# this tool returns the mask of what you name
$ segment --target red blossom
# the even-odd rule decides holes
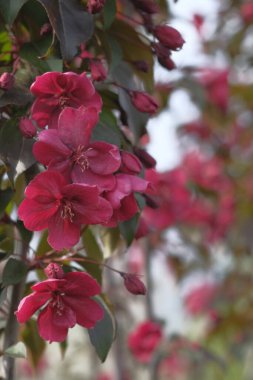
[[[121,273],[121,275],[124,280],[124,284],[127,290],[131,293],[135,295],[145,295],[146,293],[146,288],[143,282],[142,282],[137,274],[125,273]]]
[[[185,300],[185,306],[189,314],[193,315],[194,316],[202,313],[207,312],[211,309],[211,304],[216,296],[218,291],[217,284],[211,283],[204,283],[200,285],[199,285],[194,288],[186,295]]]
[[[101,110],[102,102],[92,83],[85,73],[79,75],[75,73],[71,72],[62,73],[58,72],[47,72],[42,75],[37,77],[34,83],[32,84],[30,89],[32,93],[36,98],[31,109],[32,118],[37,121],[39,127],[44,128],[48,125],[51,128],[57,128],[58,118],[63,108],[68,107],[78,108],[81,106],[96,108],[98,112]]]
[[[112,227],[117,226],[118,223],[122,221],[128,220],[136,214],[139,210],[137,202],[134,196],[134,192],[145,193],[149,187],[149,182],[139,177],[131,175],[125,174],[116,174],[115,177],[116,181],[114,189],[110,191],[104,193],[104,197],[109,201],[112,206],[113,210],[113,214],[110,220],[106,225]]]
[[[67,338],[68,329],[74,327],[75,323],[87,328],[91,328],[95,326],[96,322],[103,318],[103,309],[98,303],[91,298],[101,292],[100,286],[91,276],[86,273],[76,272],[70,272],[59,278],[55,278],[51,277],[44,281],[38,283],[32,286],[33,293],[22,299],[16,312],[17,319],[19,323],[25,323],[36,311],[40,310],[37,322],[40,336],[44,339],[50,342],[62,342]]]
[[[158,108],[158,104],[154,97],[153,97],[145,92],[135,91],[129,91],[129,94],[131,98],[132,103],[136,109],[137,109],[141,112],[143,112],[151,114],[151,115],[156,113]]]
[[[148,363],[151,359],[154,352],[159,345],[162,339],[162,331],[160,325],[154,322],[150,321],[145,321],[137,326],[135,330],[129,334],[128,339],[128,346],[133,355],[139,362],[144,363]]]
[[[171,50],[177,50],[181,49],[185,41],[179,31],[174,28],[170,26],[166,25],[157,25],[154,29],[153,33],[155,37],[159,40],[159,42],[167,48]]]
[[[121,161],[119,150],[117,146],[101,141],[90,143],[91,133],[98,120],[98,115],[95,108],[90,108],[81,107],[78,109],[67,107],[62,112],[59,118],[58,129],[43,130],[38,136],[39,141],[34,144],[33,151],[35,158],[51,170],[56,170],[64,175],[66,179],[71,180],[76,183],[80,183],[98,186],[101,192],[105,190],[111,190],[115,184],[115,180],[113,173],[119,169]]]
[[[251,23],[253,20],[253,1],[248,1],[241,5],[240,12],[243,19],[245,23]]]
[[[56,250],[60,250],[74,246],[78,241],[80,237],[80,228],[82,224],[94,224],[105,223],[111,218],[112,212],[111,204],[103,198],[99,196],[99,191],[97,187],[80,184],[69,184],[61,174],[55,171],[46,171],[36,176],[27,187],[25,191],[26,198],[19,207],[18,214],[27,229],[33,231],[40,231],[48,227],[48,243]]]

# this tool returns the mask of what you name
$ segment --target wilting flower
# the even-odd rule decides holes
[[[48,228],[48,242],[54,249],[59,250],[72,247],[77,243],[80,237],[80,228],[82,224],[94,224],[105,223],[111,218],[112,210],[110,203],[103,198],[99,196],[99,191],[97,187],[80,184],[69,184],[61,174],[55,171],[46,171],[36,176],[27,187],[25,191],[26,197],[19,207],[18,214],[27,229],[33,231],[39,231]]]
[[[25,118],[21,118],[19,125],[19,127],[20,131],[25,138],[32,138],[36,135],[37,131],[37,130],[31,119],[27,118],[23,117]]]
[[[9,90],[13,87],[15,80],[15,79],[12,73],[4,72],[0,77],[0,89],[5,90]]]
[[[79,108],[80,106],[91,107],[89,106],[96,108],[98,112],[101,110],[102,102],[92,83],[85,73],[79,75],[75,73],[71,72],[62,73],[58,72],[47,72],[42,75],[37,77],[34,83],[32,84],[30,89],[32,93],[36,98],[33,104],[31,112],[32,114],[32,118],[37,121],[39,127],[43,128],[48,125],[51,128],[57,128],[58,117],[63,109],[68,106],[75,108]]]
[[[53,129],[42,131],[39,135],[39,141],[34,144],[33,153],[37,160],[49,168],[49,170],[56,170],[64,175],[69,180],[70,178],[73,182],[99,186],[100,191],[111,190],[115,184],[115,180],[113,173],[119,169],[121,160],[119,150],[116,146],[102,141],[90,142],[91,133],[98,120],[98,115],[96,109],[80,107],[79,109],[75,109],[68,107],[60,114],[57,130]]]
[[[154,352],[159,345],[162,339],[162,332],[161,328],[159,324],[151,321],[145,321],[137,326],[135,330],[129,334],[128,339],[128,346],[133,355],[139,362],[144,363],[148,363],[151,359]]]
[[[160,43],[166,47],[171,50],[180,50],[185,42],[181,34],[174,28],[170,26],[166,25],[157,25],[154,29],[153,33],[156,38],[160,41]]]
[[[109,222],[105,224],[111,227],[116,226],[119,222],[123,221],[128,220],[136,214],[139,210],[137,202],[135,198],[134,193],[135,192],[145,193],[150,185],[148,181],[136,176],[125,174],[116,174],[115,176],[116,182],[114,188],[110,191],[104,193],[104,197],[109,201],[112,206],[113,210],[113,214]]]
[[[158,104],[154,97],[153,97],[145,92],[135,91],[129,91],[130,98],[132,103],[135,107],[137,109],[141,112],[149,113],[150,114],[154,114],[156,113],[158,108]]]
[[[91,298],[101,292],[100,286],[91,276],[86,273],[80,272],[70,272],[63,274],[61,278],[55,278],[51,277],[44,281],[38,283],[32,286],[33,293],[22,299],[16,312],[17,319],[19,323],[25,323],[36,311],[40,310],[37,322],[39,333],[42,338],[51,342],[62,342],[67,338],[68,329],[74,327],[75,323],[87,328],[91,328],[95,326],[96,322],[103,318],[103,309],[98,303]],[[49,264],[49,266],[53,265],[55,266],[58,264]]]
[[[131,293],[135,295],[145,295],[146,293],[146,288],[143,282],[140,280],[139,275],[135,274],[127,273],[121,273],[121,275],[124,280],[124,284],[127,290]]]

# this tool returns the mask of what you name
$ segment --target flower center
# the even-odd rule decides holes
[[[66,96],[61,96],[59,99],[59,104],[60,108],[64,108],[68,103],[69,98]]]
[[[53,298],[50,303],[51,307],[55,309],[56,314],[61,315],[63,314],[64,308],[65,306],[63,301],[61,297],[65,295],[65,293],[60,293],[60,295],[57,291],[53,296]]]
[[[66,200],[65,199],[62,203],[61,216],[64,219],[69,219],[71,223],[72,221],[73,223],[73,219],[75,215],[73,211],[73,207],[70,201]]]
[[[91,150],[93,148],[89,148],[85,150],[85,147],[81,145],[79,145],[77,149],[73,154],[72,156],[72,160],[75,164],[79,165],[82,171],[83,172],[89,168],[89,161],[87,156],[87,152]]]

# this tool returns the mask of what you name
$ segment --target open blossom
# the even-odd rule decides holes
[[[128,346],[133,355],[139,362],[144,363],[148,363],[151,359],[154,352],[159,345],[162,339],[162,332],[161,328],[159,324],[151,321],[145,321],[137,326],[137,328],[129,334],[128,339]]]
[[[106,226],[112,227],[117,226],[118,223],[122,221],[128,220],[136,214],[139,210],[137,202],[134,196],[134,192],[145,193],[150,185],[149,182],[139,177],[133,175],[123,174],[116,174],[115,176],[116,182],[114,188],[110,191],[104,193],[104,197],[109,201],[112,206],[113,210],[113,214]]]
[[[22,299],[16,312],[17,319],[19,323],[25,323],[36,311],[40,310],[37,322],[40,336],[44,339],[50,342],[61,342],[65,340],[67,336],[68,330],[78,324],[86,328],[91,328],[95,326],[96,322],[103,318],[103,309],[98,303],[91,298],[101,292],[100,286],[91,276],[86,273],[78,272],[70,272],[65,274],[63,273],[61,278],[57,278],[51,277],[44,281],[38,283],[32,286],[33,293]],[[57,266],[57,264],[49,264],[49,266]]]
[[[32,117],[38,123],[39,127],[44,128],[48,125],[51,128],[57,128],[58,118],[63,108],[68,107],[78,108],[81,106],[89,107],[91,106],[97,109],[98,113],[101,109],[102,105],[102,101],[99,95],[96,91],[92,83],[85,73],[79,75],[73,72],[59,73],[61,72],[47,72],[42,75],[37,77],[34,83],[32,84],[30,89],[32,93],[36,98],[31,109]]]
[[[81,106],[78,110],[67,106],[62,112],[59,118],[58,129],[43,130],[39,135],[39,141],[34,144],[33,151],[35,158],[51,170],[56,170],[64,175],[66,179],[71,180],[76,183],[81,183],[98,186],[101,192],[105,190],[111,190],[115,184],[115,180],[113,173],[119,169],[121,161],[119,150],[117,146],[105,142],[99,141],[91,143],[90,141],[92,129],[96,124],[98,120],[98,115],[96,109],[91,107],[87,108]]]
[[[55,171],[46,171],[36,176],[27,187],[25,191],[26,197],[19,207],[18,214],[27,229],[33,231],[39,231],[48,228],[48,243],[56,250],[60,250],[74,246],[79,241],[80,235],[80,228],[82,224],[94,224],[105,223],[111,218],[112,210],[110,203],[103,198],[99,196],[99,191],[97,187],[80,184],[69,184],[61,174]]]

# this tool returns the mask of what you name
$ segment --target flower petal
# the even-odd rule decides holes
[[[98,303],[93,300],[88,298],[83,300],[79,300],[79,299],[72,296],[71,297],[67,296],[64,297],[64,302],[67,304],[75,311],[76,315],[76,319],[77,323],[86,328],[90,328],[95,326],[96,322],[102,319],[104,315],[104,313],[103,309]]]
[[[25,195],[29,198],[38,200],[39,203],[47,203],[56,199],[61,199],[61,190],[63,186],[67,184],[67,182],[61,174],[55,171],[46,171],[39,174],[30,182],[25,191]]]
[[[39,203],[35,200],[29,199],[25,199],[19,207],[18,212],[19,217],[23,222],[25,226],[28,230],[35,231],[40,231],[48,227],[48,221],[57,210],[56,204],[52,203]]]
[[[115,177],[112,175],[114,174],[106,175],[97,174],[88,169],[83,171],[81,167],[79,165],[75,165],[71,173],[72,182],[86,184],[92,186],[96,185],[99,189],[100,192],[107,191],[109,191],[113,189],[115,185]]]
[[[92,130],[98,121],[98,114],[96,109],[91,107],[90,108],[82,107],[75,109],[71,107],[66,107],[62,112],[59,118],[59,122],[58,127],[59,135],[61,139],[65,144],[74,149],[78,148],[80,146],[86,147],[89,142]]]
[[[64,326],[58,325],[54,323],[54,313],[51,306],[47,306],[39,315],[37,322],[38,324],[39,335],[45,340],[49,341],[50,342],[61,342],[65,340],[67,336],[68,330],[68,328]]]
[[[117,146],[107,143],[98,141],[90,145],[86,153],[91,171],[98,174],[105,175],[111,174],[119,169],[121,163],[121,159],[119,150]]]
[[[16,312],[16,316],[19,323],[24,323],[41,307],[49,300],[51,296],[51,292],[43,292],[45,293],[40,292],[42,293],[33,293],[23,298],[19,304],[18,309]]]
[[[83,297],[93,296],[98,294],[102,291],[100,286],[95,279],[90,276],[89,274],[81,272],[70,272],[65,274],[64,278],[67,282],[66,286],[65,293],[70,296]]]
[[[62,217],[59,210],[56,214],[51,217],[48,223],[48,242],[52,247],[54,249],[59,251],[65,248],[70,248],[77,244],[80,238],[80,225],[76,224],[72,222],[68,219]]]
[[[67,284],[66,280],[64,279],[48,279],[37,283],[32,286],[32,290],[33,290],[37,292],[51,292],[59,290],[59,291],[64,290]]]

